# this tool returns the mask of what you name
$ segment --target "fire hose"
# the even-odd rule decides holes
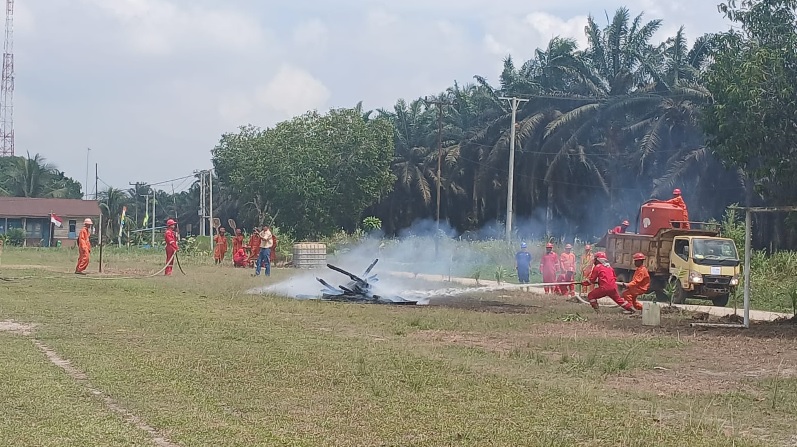
[[[129,276],[99,277],[80,275],[72,275],[72,277],[78,276],[83,279],[92,280],[119,280],[152,278],[163,273],[168,266],[175,260],[180,271],[184,276],[186,274],[181,266],[176,250],[160,270],[150,274],[145,275]],[[71,276],[50,276],[46,277],[34,276],[26,276],[24,277],[14,277],[10,278],[0,277],[0,280],[10,282],[17,280],[31,279],[35,278],[40,279],[60,279]]]
[[[521,284],[517,287],[544,287],[567,286],[572,285],[583,284],[580,282],[553,282],[549,283],[535,283]],[[583,304],[591,304],[586,300],[580,294],[576,294],[576,298]],[[604,307],[619,307],[616,303],[612,302],[611,304],[603,304],[599,303],[599,306]],[[615,283],[621,285],[626,283],[620,282]]]

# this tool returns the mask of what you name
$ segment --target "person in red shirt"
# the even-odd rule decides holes
[[[633,306],[619,295],[616,279],[616,275],[613,269],[610,265],[604,252],[599,252],[595,254],[594,267],[589,279],[582,282],[582,285],[587,286],[591,284],[598,284],[597,288],[589,293],[587,297],[589,303],[596,312],[599,308],[597,300],[604,297],[609,297],[623,309],[625,313],[633,314],[634,310]]]
[[[166,256],[167,262],[164,275],[169,276],[172,274],[174,259],[179,248],[177,242],[174,229],[177,222],[172,219],[168,219],[166,223],[167,229],[164,234],[164,239],[166,247]]]
[[[622,234],[626,232],[626,230],[630,224],[628,220],[624,220],[621,224],[622,225],[616,226],[612,231],[611,229],[611,233],[616,234]]]
[[[234,232],[235,234],[232,239],[232,249],[233,257],[237,253],[239,249],[243,248],[244,244],[244,237],[240,228],[236,228]]]
[[[621,296],[624,300],[629,301],[636,310],[642,310],[643,306],[637,301],[637,297],[648,292],[650,284],[650,278],[649,273],[644,263],[646,256],[641,253],[635,253],[633,258],[636,269],[631,282],[622,284],[626,289]]]
[[[559,269],[559,258],[553,250],[553,244],[549,243],[546,246],[546,253],[541,257],[540,268],[540,272],[542,275],[543,283],[552,283],[556,282],[557,272]],[[555,286],[544,286],[545,293],[551,293],[555,291]]]
[[[241,246],[233,255],[233,263],[234,267],[246,267],[247,255],[245,249]]]

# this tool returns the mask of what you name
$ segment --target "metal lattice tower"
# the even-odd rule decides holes
[[[13,18],[14,0],[6,0],[6,10],[5,33],[2,72],[2,81],[0,87],[0,156],[14,156],[14,137],[13,114],[14,72],[13,35]]]

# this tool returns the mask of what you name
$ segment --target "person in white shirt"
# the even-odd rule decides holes
[[[262,230],[257,233],[261,239],[261,247],[256,265],[255,276],[259,276],[262,267],[265,267],[265,276],[270,276],[270,272],[271,268],[270,263],[270,254],[273,243],[272,234],[268,226],[264,226]]]

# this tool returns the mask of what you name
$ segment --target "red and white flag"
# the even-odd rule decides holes
[[[62,225],[62,219],[54,214],[51,213],[51,223],[60,228]]]

